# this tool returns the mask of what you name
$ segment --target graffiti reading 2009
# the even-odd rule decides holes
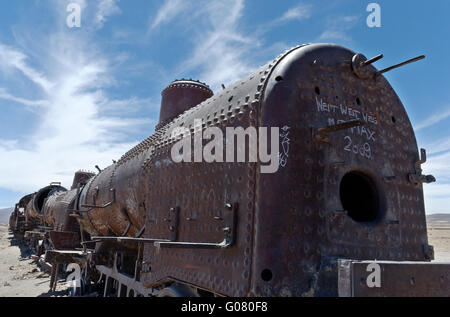
[[[373,126],[377,126],[378,124],[377,116],[373,114],[364,112],[342,104],[336,105],[326,103],[321,99],[316,98],[316,105],[318,113],[328,114],[327,122],[329,126],[344,123],[350,120],[361,120],[367,124],[366,126],[358,126],[347,129],[351,134],[344,137],[345,142],[344,151],[359,155],[370,160],[373,154],[370,142],[376,142],[376,132]],[[355,137],[363,139],[360,141],[354,139]]]

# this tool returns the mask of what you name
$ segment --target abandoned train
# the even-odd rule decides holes
[[[405,109],[396,93],[382,74],[362,55],[340,46],[329,44],[307,44],[290,49],[249,76],[215,95],[207,85],[193,80],[175,80],[162,93],[160,120],[155,133],[127,153],[117,162],[98,173],[78,172],[70,191],[55,183],[21,199],[11,218],[11,228],[32,241],[52,266],[52,287],[61,268],[76,262],[81,272],[80,292],[87,293],[94,289],[102,296],[338,296],[338,259],[410,261],[432,261],[433,249],[428,244],[422,184],[435,180],[422,174],[421,165],[425,160],[425,151],[419,153],[413,129]],[[280,165],[276,173],[260,173],[260,162],[187,162],[175,163],[171,158],[171,147],[183,137],[173,132],[182,126],[192,132],[185,138],[193,138],[198,129],[216,127],[225,132],[227,128],[280,127]],[[203,119],[201,127],[194,125],[196,119]]]

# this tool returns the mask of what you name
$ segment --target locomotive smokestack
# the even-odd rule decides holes
[[[208,85],[205,84],[198,81],[182,79],[183,80],[176,80],[163,90],[162,93],[160,116],[158,127],[173,119],[192,107],[197,105],[213,96],[213,92]]]
[[[79,170],[81,171],[76,172],[74,176],[73,183],[71,189],[71,190],[76,189],[79,185],[87,183],[89,180],[91,178],[95,176],[95,173],[89,172],[90,171],[85,171]]]

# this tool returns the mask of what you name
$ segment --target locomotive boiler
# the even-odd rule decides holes
[[[338,296],[345,276],[341,260],[421,263],[433,260],[433,249],[428,244],[422,184],[434,181],[432,176],[422,174],[421,164],[426,161],[425,150],[419,151],[411,123],[399,98],[382,73],[371,64],[380,58],[370,59],[341,46],[330,44],[307,44],[290,49],[240,81],[214,95],[206,84],[192,80],[175,80],[162,93],[160,120],[155,133],[125,154],[119,161],[81,182],[70,191],[49,197],[43,207],[46,222],[56,238],[60,232],[78,233],[80,240],[47,251],[47,261],[58,263],[80,262],[87,285],[98,279],[102,295],[127,296]],[[187,138],[195,142],[195,135],[212,127],[219,128],[224,134],[230,129],[279,128],[278,167],[275,173],[261,173],[262,162],[175,162],[171,156],[173,145]],[[444,276],[430,264],[428,276],[438,276],[436,289],[445,293],[449,286],[448,273]],[[248,132],[244,149],[248,150],[251,136]],[[275,149],[270,142],[266,145],[269,152]],[[405,290],[406,294],[415,294],[416,290]],[[180,135],[180,127],[189,132]],[[73,252],[61,251],[71,246]]]
[[[75,200],[77,186],[84,185],[88,179],[95,175],[90,172],[79,171],[75,173],[73,184],[70,192],[59,183],[53,183],[39,190],[38,192],[24,196],[17,204],[10,218],[10,229],[21,239],[26,239],[39,255],[49,247],[48,243],[53,243],[57,246],[62,246],[61,235],[70,233],[70,237],[75,240],[69,247],[74,247],[78,245],[79,238],[80,232],[78,223],[75,218],[69,217],[69,204]],[[49,234],[59,232],[58,238],[51,241]],[[46,244],[42,250],[44,242]]]

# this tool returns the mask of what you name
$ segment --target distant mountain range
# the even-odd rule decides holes
[[[0,224],[8,224],[10,216],[14,209],[13,207],[10,208],[0,209]]]
[[[427,225],[430,226],[450,226],[450,214],[430,214],[432,215],[427,215]]]
[[[10,208],[8,208],[0,209],[0,223],[7,224],[9,223],[9,217],[13,211],[15,209],[12,207]]]

